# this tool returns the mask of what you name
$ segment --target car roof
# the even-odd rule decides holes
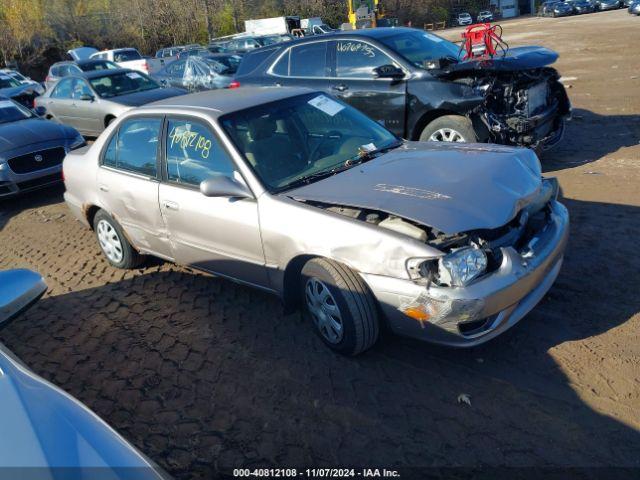
[[[219,89],[206,91],[173,97],[150,103],[136,109],[138,110],[164,108],[180,111],[191,109],[197,110],[203,108],[209,110],[211,115],[216,118],[229,113],[238,111],[260,105],[314,92],[314,90],[300,87],[243,87],[239,89]]]
[[[89,79],[101,77],[114,75],[127,72],[135,72],[134,70],[121,68],[120,69],[104,70],[96,70],[83,72],[83,75],[75,75],[73,76],[83,77]]]

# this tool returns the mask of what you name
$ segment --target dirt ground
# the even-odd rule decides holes
[[[104,261],[93,235],[70,217],[58,188],[0,203],[0,268],[28,267],[43,273],[51,289],[35,307],[0,333],[0,339],[34,370],[80,399],[171,474],[181,477],[212,477],[236,467],[386,466],[391,467],[640,467],[640,186],[640,20],[623,10],[566,18],[531,18],[505,22],[506,39],[511,45],[542,44],[560,52],[558,65],[575,110],[562,145],[544,155],[545,172],[559,178],[572,219],[571,238],[560,278],[541,304],[509,333],[477,349],[451,350],[386,335],[372,351],[353,359],[331,354],[297,315],[284,316],[277,300],[269,295],[156,260],[133,272],[116,271]],[[456,402],[461,393],[470,395],[471,405]],[[456,39],[459,30],[450,30],[444,35]],[[425,474],[410,470],[405,477]]]

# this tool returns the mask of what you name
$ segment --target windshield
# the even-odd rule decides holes
[[[379,39],[385,45],[396,52],[414,65],[421,68],[423,67],[425,61],[432,61],[446,58],[459,59],[460,48],[456,45],[433,34],[416,30],[415,32],[405,32],[397,34],[393,34]]]
[[[367,159],[383,150],[401,145],[401,141],[386,129],[352,107],[321,94],[313,93],[290,98],[232,113],[221,117],[221,124],[269,191],[278,192],[320,179],[324,175],[330,175]]]
[[[140,54],[137,50],[132,49],[130,50],[120,50],[114,52],[114,62],[124,62],[136,60],[140,60],[142,58]]]
[[[27,109],[10,100],[0,100],[0,124],[8,123],[25,119],[32,118],[34,115]]]
[[[125,72],[116,74],[89,79],[92,87],[101,98],[109,98],[122,95],[160,88],[158,84],[142,73],[136,72]]]
[[[12,76],[2,73],[0,73],[0,88],[10,88],[17,87],[21,86],[21,82]]]
[[[91,71],[108,70],[112,70],[122,68],[113,62],[106,60],[97,60],[99,61],[94,61],[83,64],[78,65],[82,71]]]

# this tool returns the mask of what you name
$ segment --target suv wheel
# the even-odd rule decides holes
[[[110,264],[115,267],[123,269],[127,269],[134,268],[140,264],[142,259],[141,255],[133,248],[126,238],[121,227],[108,213],[103,210],[99,210],[96,214],[93,223],[97,238],[101,249]]]
[[[419,140],[424,141],[465,142],[476,142],[477,138],[470,120],[466,117],[454,115],[447,115],[438,118],[429,123],[424,129],[420,135]]]
[[[378,339],[379,325],[378,315],[374,299],[363,281],[354,271],[339,263],[328,259],[317,258],[311,260],[303,267],[301,286],[303,301],[304,314],[312,323],[316,332],[329,348],[344,355],[356,355],[372,347]]]

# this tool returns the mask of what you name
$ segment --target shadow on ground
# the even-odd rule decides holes
[[[64,185],[62,183],[45,188],[41,190],[29,192],[12,197],[0,198],[0,232],[12,217],[27,209],[38,208],[57,203],[63,201]]]
[[[130,278],[45,299],[1,332],[0,339],[33,369],[83,401],[163,467],[176,476],[208,478],[236,467],[273,466],[457,466],[476,467],[499,466],[639,466],[640,432],[614,419],[597,412],[581,398],[594,392],[576,392],[548,350],[567,342],[578,342],[622,326],[640,310],[640,298],[628,294],[631,283],[637,285],[640,260],[634,255],[640,232],[640,208],[566,200],[573,218],[572,235],[561,277],[541,305],[511,331],[487,345],[471,350],[450,350],[395,337],[385,337],[374,349],[357,358],[343,358],[327,350],[298,315],[283,316],[279,302],[273,297],[227,281],[155,263]],[[457,403],[461,392],[471,395],[471,406]],[[616,249],[603,240],[615,237]]]
[[[566,168],[571,168],[599,160],[625,147],[637,146],[640,142],[640,115],[601,115],[585,109],[574,109],[572,113],[572,120],[567,122],[564,138],[558,146],[548,151],[544,151],[541,156],[545,170],[558,170]]]

